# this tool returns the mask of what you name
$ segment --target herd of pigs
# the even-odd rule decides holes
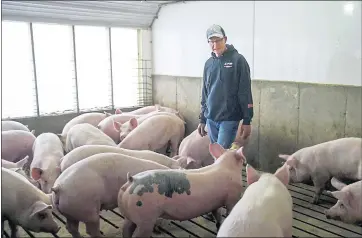
[[[292,199],[287,187],[289,183],[312,181],[315,189],[315,195],[310,202],[316,204],[328,181],[336,188],[327,191],[337,199],[337,203],[325,212],[326,218],[337,219],[347,223],[354,223],[362,221],[362,177],[361,138],[342,138],[303,148],[290,155],[278,155],[284,161],[274,174],[257,171],[249,165],[243,151],[243,141],[238,149],[225,149],[216,143],[210,143],[208,136],[201,137],[196,130],[185,138],[185,121],[178,111],[158,105],[152,105],[129,112],[123,112],[117,108],[113,114],[92,112],[82,114],[72,119],[65,125],[61,134],[46,132],[37,136],[27,126],[15,121],[2,121],[2,229],[7,219],[13,237],[17,237],[17,227],[20,226],[31,231],[57,233],[60,229],[51,212],[56,210],[66,218],[66,228],[73,237],[81,237],[79,230],[79,222],[85,223],[87,233],[92,237],[100,237],[100,211],[118,208],[125,218],[122,231],[123,237],[150,237],[157,223],[165,219],[184,221],[207,214],[215,219],[218,232],[216,237],[292,237]],[[247,189],[242,188],[242,169],[246,164]],[[226,217],[222,222],[221,207],[226,207]],[[345,179],[349,179],[350,183],[345,183]]]

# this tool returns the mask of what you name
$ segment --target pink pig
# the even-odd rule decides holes
[[[171,143],[171,148],[172,150],[170,158],[176,155],[178,151],[178,147],[185,134],[185,122],[178,117],[174,115],[170,114],[171,115],[155,115],[149,118],[130,132],[128,136],[118,145],[121,148],[135,150],[149,150],[162,153],[165,148],[167,148],[168,144]]]
[[[30,132],[30,131],[27,125],[23,125],[22,123],[16,121],[12,121],[8,120],[10,121],[2,121],[1,125],[1,129],[2,131],[17,130],[22,130]]]
[[[319,200],[320,195],[325,188],[325,186],[331,177],[335,177],[356,180],[362,180],[362,159],[361,155],[362,151],[362,138],[348,137],[350,138],[342,138],[321,143],[300,149],[291,155],[279,155],[279,157],[285,160],[290,167],[290,182],[295,183],[305,182],[311,179],[314,185],[315,191],[313,198],[312,203],[317,204]]]
[[[185,119],[180,115],[178,111],[172,108],[162,106],[158,104],[154,104],[156,105],[143,107],[142,108],[134,110],[135,111],[128,112],[135,115],[149,114],[148,113],[156,111],[170,112],[173,113],[178,114],[179,117],[183,120]]]
[[[141,116],[137,118],[135,117],[132,118],[128,121],[122,124],[118,122],[114,121],[114,126],[115,130],[119,133],[120,142],[122,142],[125,137],[133,130],[139,125],[147,119],[151,117],[159,115],[163,115],[178,116],[178,114],[170,112],[160,111],[155,111]],[[185,122],[184,122],[185,124],[187,123]]]
[[[136,115],[128,113],[121,113],[123,114],[118,114],[112,115],[102,120],[97,126],[97,128],[113,139],[115,143],[119,143],[120,139],[119,124],[121,125],[131,120],[131,119],[136,120],[133,118],[139,118],[143,116],[141,115]]]
[[[112,114],[106,112],[102,113],[96,112],[92,112],[88,113],[84,113],[72,119],[68,122],[66,124],[63,129],[61,134],[60,135],[64,144],[65,138],[68,132],[74,125],[83,123],[87,123],[92,125],[96,127],[101,121]],[[119,114],[122,113],[119,109],[115,109],[115,114]]]
[[[55,208],[66,217],[67,221],[66,228],[73,237],[81,237],[78,229],[80,221],[85,223],[87,233],[92,237],[102,237],[100,230],[100,210],[112,210],[117,207],[117,195],[120,188],[123,184],[127,182],[127,173],[132,175],[146,170],[163,169],[170,169],[165,166],[152,161],[140,159],[122,154],[112,153],[100,153],[88,157],[82,160],[77,162],[62,172],[56,181],[52,190],[52,201]]]
[[[338,201],[334,206],[327,210],[325,210],[325,214],[327,219],[331,219],[340,220],[346,223],[350,223],[352,224],[358,222],[362,222],[362,180],[347,185],[343,183],[334,177],[331,180],[331,185],[339,191],[328,192],[335,197]]]
[[[292,202],[292,198],[287,188],[289,181],[289,170],[287,165],[281,166],[274,174],[266,173],[259,174],[253,167],[247,164],[246,169],[248,186],[245,191],[242,197],[235,206],[231,212],[226,218],[222,224],[218,232],[217,237],[292,237],[292,223],[293,219]]]
[[[242,168],[245,158],[242,152],[242,147],[238,150],[224,150],[219,144],[215,143],[210,145],[210,152],[216,160],[214,164],[199,169],[191,170],[166,170],[162,169],[142,172],[132,176],[128,175],[128,181],[120,189],[118,195],[118,206],[120,211],[126,218],[123,227],[123,237],[132,237],[132,233],[135,237],[150,237],[152,233],[152,229],[158,218],[177,220],[182,221],[194,218],[209,212],[212,212],[215,217],[217,229],[221,225],[221,216],[218,212],[221,207],[225,205],[228,213],[232,210],[234,206],[239,200],[243,190],[242,185]],[[208,201],[205,202],[206,197]]]
[[[29,165],[32,160],[33,156],[32,148],[36,137],[30,132],[22,130],[12,130],[10,131],[3,131],[1,137],[2,144],[2,148],[1,155],[2,159],[12,162],[17,162],[23,159],[27,156],[29,156]]]
[[[34,180],[39,182],[42,191],[46,193],[50,193],[53,185],[55,181],[60,174],[60,159],[64,156],[64,152],[63,145],[61,141],[57,135],[53,133],[41,133],[36,139],[33,146],[33,153],[34,157],[30,167],[31,172],[31,176]]]

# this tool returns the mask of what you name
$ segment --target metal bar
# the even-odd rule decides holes
[[[76,91],[76,97],[77,113],[79,113],[80,112],[79,103],[78,85],[77,72],[76,54],[76,50],[75,35],[75,28],[73,24],[72,26],[72,32],[73,48],[74,65],[75,87]]]
[[[35,88],[36,106],[37,114],[38,118],[40,116],[39,105],[38,90],[37,81],[36,64],[35,56],[34,45],[33,30],[32,23],[29,23],[30,31],[31,42],[32,54],[33,68],[34,78]]]
[[[111,33],[111,29],[109,26],[108,30],[109,40],[109,51],[110,67],[110,73],[111,89],[111,100],[112,110],[116,109],[115,108],[114,101],[114,92],[113,77],[113,73],[112,56],[112,44]]]

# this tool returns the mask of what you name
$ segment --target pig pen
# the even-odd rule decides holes
[[[336,199],[324,192],[320,198],[320,204],[314,205],[310,203],[313,195],[313,187],[302,183],[288,185],[289,191],[293,199],[293,237],[362,237],[362,226],[344,223],[340,221],[330,220],[325,217],[324,210],[329,208],[336,203]],[[204,215],[187,221],[165,221],[158,227],[161,233],[153,233],[152,237],[216,237],[216,227],[214,222],[208,218],[209,217]],[[122,237],[121,229],[123,221],[123,217],[117,209],[106,211],[102,211],[100,216],[101,218],[101,232],[107,237]],[[65,227],[65,218],[57,212],[53,212],[57,222],[62,227],[56,235],[48,233],[36,233],[25,230],[19,226],[18,233],[19,237],[71,237]],[[6,221],[3,233],[3,237],[10,237],[10,231]],[[84,224],[80,223],[79,228],[80,232],[83,237],[90,237],[86,234]],[[246,172],[244,166],[243,171],[243,178],[244,188],[247,187],[246,182]],[[223,212],[225,215],[225,208]]]

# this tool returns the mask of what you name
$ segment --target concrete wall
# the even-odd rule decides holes
[[[68,122],[75,117],[84,113],[67,113],[69,114],[53,115],[49,116],[33,117],[22,118],[10,119],[9,120],[17,121],[25,125],[28,125],[29,130],[35,130],[35,135],[37,136],[42,133],[48,132],[57,133],[61,133],[66,123]],[[122,112],[127,112],[138,109],[140,107],[137,107],[133,108],[122,108]],[[109,113],[114,114],[114,110],[104,110]],[[99,112],[103,113],[105,111],[93,111],[95,112]]]
[[[361,118],[361,108],[362,92],[361,87],[347,86],[322,85],[306,83],[252,80],[252,90],[254,102],[254,117],[252,123],[252,134],[250,142],[245,149],[248,161],[253,165],[265,171],[274,172],[283,160],[278,158],[279,153],[291,153],[303,147],[338,138],[351,136],[362,137]],[[199,122],[198,117],[200,111],[201,91],[202,79],[193,77],[160,76],[155,75],[153,79],[153,99],[155,103],[176,108],[185,116],[187,124],[187,134],[195,130]]]

